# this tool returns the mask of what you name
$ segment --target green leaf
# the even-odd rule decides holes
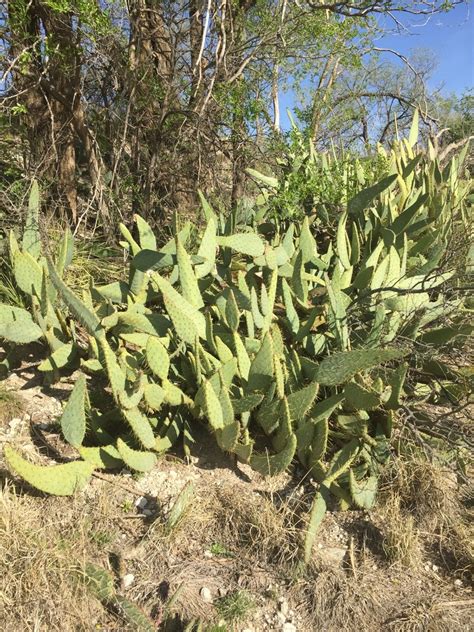
[[[89,309],[63,282],[58,275],[51,260],[48,258],[48,268],[51,281],[63,300],[74,315],[85,328],[90,335],[99,338],[105,337],[104,331],[96,314]]]
[[[348,213],[346,212],[341,215],[338,223],[337,234],[337,253],[340,260],[344,268],[348,271],[351,267],[349,245],[348,246],[346,227]]]
[[[86,563],[84,570],[84,577],[86,585],[94,596],[101,601],[108,602],[115,594],[114,579],[113,575],[104,569],[91,563]]]
[[[267,176],[251,168],[245,169],[246,173],[253,177],[258,181],[269,187],[274,189],[278,188],[278,179],[274,177]]]
[[[305,539],[304,550],[304,560],[307,565],[311,559],[312,550],[317,533],[327,511],[327,504],[326,497],[329,495],[328,490],[323,495],[322,490],[316,494],[313,502],[310,514],[308,527]]]
[[[40,298],[41,294],[42,281],[43,273],[42,268],[29,252],[16,251],[13,256],[13,268],[16,281],[20,290],[31,296],[35,295]]]
[[[359,441],[357,439],[353,439],[334,455],[327,472],[325,483],[329,484],[338,479],[340,475],[346,472],[360,451]]]
[[[328,419],[333,412],[338,408],[344,399],[344,393],[339,393],[318,402],[313,408],[311,412],[311,417],[314,423],[322,419]]]
[[[232,399],[231,401],[234,412],[237,415],[239,415],[252,410],[258,406],[261,402],[264,396],[262,393],[250,393],[236,399]]]
[[[223,412],[219,399],[210,382],[206,380],[203,383],[202,388],[203,404],[204,412],[210,424],[214,430],[221,429],[224,427]]]
[[[63,496],[71,495],[85,486],[89,480],[95,468],[92,464],[84,461],[76,461],[59,465],[47,466],[41,466],[33,464],[26,460],[7,443],[4,447],[4,453],[5,459],[9,467],[19,476],[32,486],[39,490],[52,495]]]
[[[266,392],[272,381],[274,372],[273,367],[273,353],[274,355],[272,340],[270,333],[267,333],[262,342],[259,350],[251,363],[248,378],[249,387],[253,390]]]
[[[410,130],[409,135],[408,143],[411,148],[414,148],[417,143],[419,134],[419,113],[417,108],[414,111],[412,123]]]
[[[231,330],[235,332],[237,331],[239,326],[240,314],[237,303],[235,297],[234,293],[231,289],[227,295],[225,306],[225,314],[227,322]]]
[[[199,256],[206,260],[201,264],[195,265],[195,273],[197,278],[204,278],[214,270],[217,247],[217,227],[214,217],[210,217],[199,247],[198,256]]]
[[[192,481],[188,481],[184,486],[178,495],[169,513],[166,524],[169,529],[174,529],[189,507],[195,495],[195,489]]]

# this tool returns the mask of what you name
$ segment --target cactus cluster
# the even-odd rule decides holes
[[[389,157],[393,174],[350,200],[331,231],[318,215],[300,222],[266,223],[265,240],[262,236],[262,218],[237,227],[234,217],[219,217],[202,197],[206,225],[201,233],[187,223],[159,250],[151,228],[141,217],[136,217],[138,241],[121,225],[122,245],[131,253],[128,280],[90,288],[78,296],[66,286],[61,276],[72,257],[72,242],[68,233],[55,260],[42,258],[37,223],[38,193],[33,185],[29,218],[21,249],[11,238],[11,256],[17,284],[31,299],[31,312],[0,305],[0,336],[15,344],[43,338],[53,352],[40,368],[54,375],[75,357],[83,373],[76,383],[60,422],[64,438],[78,450],[81,460],[44,469],[28,463],[7,446],[7,464],[31,484],[51,494],[69,494],[82,484],[94,469],[127,467],[142,472],[154,467],[158,455],[179,442],[188,453],[196,423],[204,423],[221,449],[265,475],[282,473],[296,458],[320,485],[311,513],[305,555],[310,556],[312,542],[331,495],[342,506],[371,507],[376,499],[378,472],[389,456],[392,425],[404,391],[404,383],[415,340],[467,334],[465,328],[442,333],[435,323],[441,316],[460,307],[461,300],[443,292],[449,275],[434,274],[446,255],[448,240],[457,223],[467,222],[464,201],[468,187],[462,178],[462,155],[441,171],[435,158],[427,159],[416,153],[412,139],[398,144]],[[85,374],[102,374],[107,380],[111,403],[104,412],[90,404]],[[80,329],[88,339],[88,349],[78,346],[75,332]],[[75,326],[66,325],[65,312],[70,315]]]

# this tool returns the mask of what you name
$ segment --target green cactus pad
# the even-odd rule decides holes
[[[38,182],[33,180],[30,192],[28,206],[28,211],[26,219],[25,229],[23,234],[22,245],[23,251],[27,252],[36,260],[40,259],[41,251],[41,242],[39,228],[39,218],[40,196]]]
[[[52,495],[63,496],[71,495],[85,486],[89,480],[95,468],[93,464],[82,461],[76,461],[59,465],[47,466],[41,466],[33,464],[26,460],[7,443],[4,447],[4,453],[5,459],[10,469],[32,486],[39,490]]]
[[[297,440],[295,434],[291,434],[286,445],[281,451],[276,454],[252,454],[249,461],[251,467],[260,473],[266,476],[272,476],[280,473],[287,469],[291,463],[295,454],[297,444]]]
[[[26,320],[20,320],[8,322],[0,322],[0,338],[3,338],[8,341],[18,344],[27,344],[35,341],[42,337],[43,335],[42,329],[30,319],[29,321],[25,319]]]
[[[258,351],[251,363],[248,376],[249,387],[254,391],[259,391],[266,392],[272,381],[274,372],[273,357],[274,352],[272,338],[268,332],[264,338]]]
[[[180,284],[182,293],[187,302],[197,309],[201,308],[203,306],[203,302],[201,294],[194,271],[192,266],[190,257],[178,237],[176,239],[176,246],[178,266]]]
[[[329,386],[341,384],[350,380],[356,373],[367,370],[389,361],[400,359],[409,353],[408,349],[393,349],[376,349],[356,350],[336,353],[331,356],[324,358],[320,364],[315,378],[320,384]]]
[[[166,379],[168,375],[170,363],[169,355],[167,350],[157,338],[150,337],[147,343],[146,350],[146,357],[148,365],[155,375],[162,379]]]
[[[124,463],[122,458],[116,447],[113,445],[104,445],[106,446],[92,447],[86,447],[82,446],[78,447],[78,451],[83,460],[91,464],[98,469],[115,469],[123,467]]]
[[[216,239],[219,246],[229,248],[235,251],[251,257],[258,257],[264,254],[265,248],[264,243],[258,235],[254,233],[243,233],[227,236],[221,236]]]
[[[76,382],[63,412],[60,423],[63,435],[66,441],[75,447],[81,446],[86,430],[86,419],[85,415],[86,397],[86,379],[84,374],[81,374]]]
[[[121,413],[129,425],[134,435],[137,439],[145,448],[150,449],[154,448],[155,444],[155,438],[153,434],[153,431],[147,418],[136,408],[132,408],[130,409],[122,409]]]
[[[382,401],[379,393],[366,389],[354,382],[350,382],[344,386],[344,397],[350,409],[355,410],[372,410],[378,407]]]
[[[168,281],[156,274],[155,280],[158,286],[163,295],[165,306],[179,337],[190,345],[194,345],[197,336],[205,340],[206,334],[206,323],[204,315],[176,291]]]
[[[71,343],[62,345],[47,358],[38,365],[38,369],[45,372],[57,370],[64,367],[72,361],[76,355],[76,347]]]
[[[40,264],[28,252],[16,251],[13,256],[13,269],[17,285],[22,291],[31,296],[35,295],[40,298],[42,285],[43,270]]]
[[[349,472],[349,485],[352,498],[356,506],[362,509],[370,510],[374,506],[378,488],[378,480],[376,476],[371,476],[360,481],[357,480],[352,468]]]
[[[203,384],[202,389],[202,397],[204,413],[213,429],[216,430],[224,428],[223,411],[218,397],[210,382],[206,380]]]
[[[136,471],[147,472],[153,469],[157,462],[157,458],[155,453],[136,450],[129,447],[126,442],[119,437],[117,440],[117,450],[121,458],[128,467]],[[154,446],[154,440],[153,442],[153,448]]]

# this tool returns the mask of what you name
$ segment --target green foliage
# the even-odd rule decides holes
[[[108,571],[89,562],[85,566],[83,570],[84,581],[91,593],[108,609],[115,615],[118,615],[132,629],[138,632],[153,632],[156,627],[152,621],[136,604],[117,593],[115,587],[115,583],[113,575]]]
[[[333,221],[322,213],[289,222],[275,219],[271,205],[239,225],[235,215],[222,222],[204,200],[206,227],[190,235],[189,225],[159,250],[149,226],[137,216],[139,244],[125,227],[121,229],[131,253],[128,281],[86,289],[80,298],[60,276],[70,262],[72,250],[69,236],[63,243],[56,261],[23,251],[11,238],[11,253],[18,284],[30,301],[28,310],[0,305],[0,333],[15,327],[31,333],[22,340],[44,337],[52,352],[41,368],[56,375],[79,356],[83,370],[101,373],[110,386],[111,395],[98,409],[89,405],[84,376],[79,378],[61,420],[64,437],[78,449],[84,461],[38,469],[8,449],[8,465],[32,484],[52,493],[72,493],[94,468],[119,467],[122,463],[139,472],[153,468],[158,455],[181,440],[188,451],[196,424],[203,423],[221,449],[265,475],[275,475],[289,468],[296,456],[320,486],[309,520],[306,560],[331,495],[343,506],[370,508],[375,500],[379,473],[390,454],[390,436],[403,393],[414,389],[404,385],[416,360],[413,348],[457,343],[472,332],[459,317],[465,300],[456,290],[456,270],[447,269],[449,235],[466,227],[468,183],[461,178],[456,156],[449,170],[440,170],[435,158],[416,154],[416,120],[409,141],[399,142],[388,158],[391,173],[357,188]],[[454,396],[459,373],[451,372],[445,378],[447,392]],[[88,341],[88,348],[78,344],[77,330]],[[23,242],[31,249],[33,228]],[[68,314],[75,324],[66,326]],[[465,260],[459,265],[465,275]]]

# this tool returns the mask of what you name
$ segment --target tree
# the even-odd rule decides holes
[[[16,139],[23,148],[22,169],[41,177],[55,200],[59,200],[73,224],[84,218],[96,222],[95,210],[104,228],[111,228],[114,214],[127,220],[133,212],[166,220],[168,211],[175,209],[185,212],[194,206],[197,187],[219,192],[224,202],[235,205],[244,193],[245,170],[279,133],[279,93],[287,83],[316,86],[310,112],[312,136],[317,140],[326,128],[326,114],[333,105],[347,104],[344,88],[369,40],[376,16],[383,14],[396,20],[403,12],[425,14],[448,9],[448,3],[435,1],[343,0],[334,2],[273,0],[136,0],[105,2],[98,0],[10,0],[2,5],[1,107],[5,117],[10,118]],[[369,97],[359,95],[358,114]]]

